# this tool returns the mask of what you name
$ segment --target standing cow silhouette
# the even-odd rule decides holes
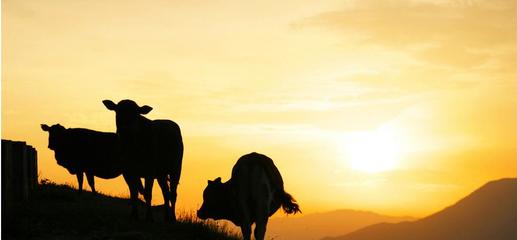
[[[70,174],[76,174],[78,181],[79,193],[81,193],[83,188],[83,175],[87,175],[87,180],[92,192],[96,192],[94,180],[94,176],[105,179],[111,179],[117,177],[122,174],[122,162],[120,158],[117,136],[115,133],[102,132],[81,128],[66,128],[59,124],[49,126],[45,124],[41,124],[42,130],[49,133],[49,141],[48,148],[54,151],[58,165],[62,166],[68,170]],[[139,192],[143,192],[141,181],[136,182]]]
[[[164,200],[165,218],[168,220],[176,221],[175,207],[177,196],[177,187],[181,175],[182,159],[184,150],[180,128],[176,123],[170,120],[151,120],[143,116],[153,109],[148,106],[138,106],[133,100],[123,100],[116,104],[110,100],[104,100],[103,103],[108,109],[116,112],[116,120],[117,134],[120,141],[122,158],[126,161],[123,167],[124,174],[128,177],[132,207],[132,214],[134,218],[138,216],[137,210],[138,192],[136,181],[141,178],[145,178],[144,196],[147,208],[146,215],[147,220],[152,220],[151,202],[152,198],[152,188],[154,180],[156,178],[162,191]]]

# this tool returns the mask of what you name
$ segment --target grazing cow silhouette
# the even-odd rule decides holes
[[[235,225],[240,226],[242,231],[243,239],[247,240],[251,238],[251,225],[255,223],[254,235],[256,240],[260,240],[264,239],[268,218],[276,212],[281,206],[286,214],[294,214],[300,211],[299,206],[290,194],[285,192],[282,178],[272,159],[262,154],[254,152],[243,156],[239,159],[233,168],[231,178],[226,182],[222,184],[220,176],[213,181],[208,180],[208,184],[203,193],[203,203],[197,214],[199,218],[204,219],[211,218],[216,220],[225,219],[232,221]]]
[[[77,176],[79,191],[81,194],[83,185],[83,173],[85,173],[92,192],[96,192],[95,188],[94,177],[95,176],[105,179],[110,179],[115,178],[122,174],[122,162],[120,158],[120,154],[117,137],[115,133],[100,132],[88,129],[80,128],[66,128],[59,124],[56,124],[51,127],[45,124],[41,124],[42,130],[49,133],[49,141],[48,148],[54,151],[58,165],[62,166],[67,169],[69,173]],[[138,180],[136,188],[143,192],[141,182]]]
[[[124,173],[128,175],[129,181],[135,181],[143,177],[145,180],[144,198],[147,206],[146,216],[148,220],[152,220],[151,202],[153,182],[156,178],[162,191],[164,200],[165,218],[176,222],[175,206],[177,195],[177,187],[180,178],[181,172],[183,152],[183,145],[181,133],[179,126],[174,122],[170,120],[150,120],[143,116],[153,109],[146,105],[141,107],[131,100],[123,100],[116,104],[109,100],[104,100],[103,103],[108,109],[116,112],[116,121],[117,131],[120,141],[122,154],[126,162],[123,169]],[[133,216],[137,217],[137,200],[138,194],[136,189],[132,188],[133,184],[129,184],[132,204],[132,208]]]

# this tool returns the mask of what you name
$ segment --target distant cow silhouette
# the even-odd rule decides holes
[[[251,238],[251,225],[255,223],[254,235],[256,240],[260,240],[264,239],[268,218],[276,212],[281,206],[287,214],[293,214],[301,212],[298,205],[291,195],[285,192],[282,178],[272,159],[264,155],[253,152],[243,156],[239,159],[233,168],[231,178],[226,182],[222,184],[220,176],[213,181],[208,180],[208,184],[203,193],[203,203],[197,214],[199,218],[204,219],[211,218],[217,220],[222,219],[226,219],[241,227],[243,238],[247,240]]]
[[[151,203],[153,182],[156,178],[161,188],[164,200],[165,218],[176,221],[175,206],[177,195],[177,187],[180,178],[181,172],[183,152],[183,145],[182,138],[179,126],[174,122],[170,120],[151,120],[141,115],[148,113],[153,109],[146,105],[141,107],[131,100],[123,100],[116,104],[109,100],[104,100],[103,103],[108,109],[116,112],[116,121],[117,131],[121,144],[122,154],[127,161],[124,165],[124,173],[128,175],[130,181],[135,181],[142,177],[145,178],[145,190],[144,197],[147,207],[146,215],[148,220],[152,219]],[[133,216],[137,217],[137,191],[129,183]]]
[[[116,133],[100,132],[88,129],[80,128],[66,128],[59,124],[54,125],[50,127],[45,124],[41,124],[42,130],[49,133],[49,141],[48,148],[54,151],[56,160],[59,165],[67,169],[69,173],[77,176],[79,192],[82,192],[83,184],[83,173],[86,174],[88,183],[93,192],[96,192],[94,180],[94,176],[106,179],[110,179],[115,178],[122,174],[122,162],[120,158],[120,152]],[[143,192],[141,182],[137,181],[135,186],[139,191]]]

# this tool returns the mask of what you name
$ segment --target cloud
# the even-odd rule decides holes
[[[352,40],[365,46],[371,45],[385,48],[401,50],[412,54],[415,58],[432,64],[447,65],[461,68],[481,66],[491,59],[499,56],[494,49],[511,46],[514,52],[517,45],[517,22],[514,15],[517,11],[517,3],[513,1],[498,0],[494,1],[457,1],[445,3],[441,2],[403,0],[397,1],[383,1],[367,0],[365,1],[354,1],[345,9],[322,13],[304,20],[298,23],[305,26],[320,26],[340,32],[348,40]]]
[[[466,48],[461,46],[442,45],[438,47],[429,48],[421,51],[415,54],[415,56],[422,60],[426,62],[438,65],[446,65],[455,66],[461,68],[469,68],[479,66],[487,62],[489,58],[489,54],[483,53],[477,53]]]

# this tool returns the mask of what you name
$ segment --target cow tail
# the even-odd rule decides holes
[[[299,206],[294,198],[288,193],[284,191],[281,195],[280,197],[281,203],[282,208],[286,214],[292,214],[301,213]]]

